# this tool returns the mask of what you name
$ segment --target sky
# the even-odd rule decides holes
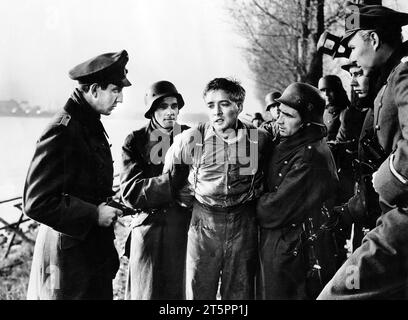
[[[72,67],[98,54],[126,49],[129,53],[128,76],[133,85],[124,89],[124,104],[115,111],[116,116],[127,116],[144,111],[143,95],[147,87],[155,81],[166,80],[173,82],[182,94],[186,103],[183,111],[200,112],[206,111],[201,95],[205,84],[213,78],[231,76],[237,78],[248,91],[244,111],[253,112],[261,110],[261,102],[255,98],[253,77],[243,57],[241,48],[246,43],[238,34],[225,8],[224,0],[54,0],[1,0],[0,39],[0,100],[14,99],[20,101],[27,100],[31,106],[39,105],[47,110],[58,110],[62,107],[75,86],[75,82],[69,79],[68,72]]]
[[[32,106],[38,105],[47,110],[56,110],[61,109],[76,84],[68,78],[68,72],[72,67],[98,54],[126,49],[129,53],[128,76],[133,86],[124,89],[124,104],[116,110],[112,116],[125,117],[144,111],[143,95],[149,85],[156,81],[167,80],[173,82],[185,98],[186,105],[182,112],[204,112],[205,108],[201,95],[206,82],[216,77],[232,76],[241,81],[247,92],[247,96],[244,106],[244,112],[253,113],[262,109],[262,102],[255,99],[255,82],[241,51],[246,41],[240,37],[225,7],[226,0],[11,0],[0,0],[0,7],[0,100],[14,99],[20,102],[26,100]],[[384,4],[408,13],[408,0],[384,0]]]

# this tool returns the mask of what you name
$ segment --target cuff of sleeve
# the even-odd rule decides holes
[[[392,155],[385,161],[384,161],[378,170],[375,174],[373,178],[373,185],[375,190],[379,195],[381,199],[385,200],[388,204],[392,205],[396,205],[399,198],[404,194],[408,193],[408,181],[401,175],[395,170],[393,163],[394,155]]]
[[[336,211],[340,216],[340,220],[343,225],[348,227],[352,225],[354,221],[354,220],[350,212],[347,204],[337,207],[336,206]]]
[[[93,204],[84,201],[80,199],[70,195],[70,202],[69,209],[64,211],[60,223],[59,230],[57,230],[70,236],[81,240],[85,239],[87,235],[92,228],[97,225],[98,219],[98,213],[97,206]]]
[[[361,224],[365,221],[367,213],[364,199],[363,198],[363,193],[359,192],[356,194],[348,201],[347,206],[347,210],[353,223],[356,223]]]
[[[173,195],[172,193],[170,173],[168,171],[155,179],[155,183],[149,186],[146,186],[146,195],[145,202],[148,208],[157,208],[170,203],[173,201]]]

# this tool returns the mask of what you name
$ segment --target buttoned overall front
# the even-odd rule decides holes
[[[188,179],[195,197],[190,227],[188,233],[186,272],[186,291],[187,299],[215,299],[220,281],[220,289],[221,299],[252,299],[254,295],[254,279],[256,267],[257,247],[257,232],[254,201],[261,193],[261,173],[258,166],[258,162],[262,162],[263,152],[271,151],[265,147],[267,141],[266,132],[258,130],[252,126],[239,122],[236,139],[232,141],[226,141],[219,137],[208,123],[203,127],[203,138],[195,141],[202,144],[200,156],[190,159],[191,167]],[[199,128],[193,128],[183,133],[168,152],[175,157],[189,159],[195,146],[190,144],[191,138],[197,134],[201,136]],[[257,153],[253,157],[254,163],[248,159],[252,151]],[[249,129],[255,130],[257,134],[253,138]]]

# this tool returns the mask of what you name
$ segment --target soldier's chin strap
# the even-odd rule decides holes
[[[165,128],[159,123],[155,117],[154,113],[151,118],[151,120],[153,124],[154,127],[165,133],[170,135],[172,132],[174,128],[174,126],[170,128]]]

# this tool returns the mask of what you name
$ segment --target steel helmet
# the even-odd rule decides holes
[[[296,82],[291,84],[285,89],[280,98],[275,100],[279,102],[297,110],[302,118],[303,121],[313,123],[324,126],[323,119],[323,114],[325,106],[325,102],[320,93],[318,89],[311,85],[304,83]]]
[[[279,92],[269,92],[265,97],[266,111],[267,111],[272,107],[280,105],[278,104],[280,103],[275,100],[281,96],[281,93]]]
[[[327,89],[336,90],[334,91],[343,90],[343,86],[341,80],[338,76],[334,75],[326,75],[319,79],[318,86],[319,90]]]
[[[181,94],[177,90],[172,82],[162,80],[164,81],[159,81],[152,84],[147,90],[145,94],[144,99],[145,105],[148,109],[144,116],[149,119],[151,118],[156,108],[155,103],[158,99],[166,97],[173,96],[177,98],[178,104],[180,110],[184,105],[184,101]]]

